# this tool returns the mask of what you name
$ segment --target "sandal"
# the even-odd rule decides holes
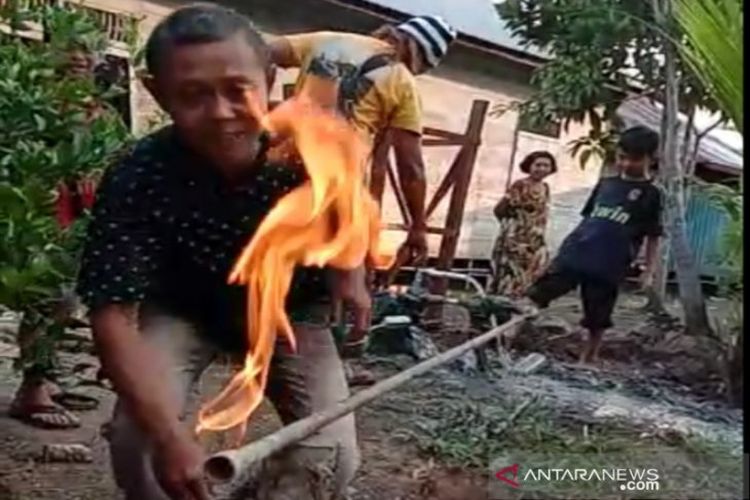
[[[344,363],[344,371],[347,382],[350,387],[359,386],[369,386],[374,384],[376,380],[373,374],[368,370],[363,369],[348,362]]]
[[[50,396],[52,400],[59,405],[69,410],[76,411],[90,411],[99,407],[99,399],[79,393],[69,392],[61,392],[61,393]]]
[[[12,405],[8,413],[10,417],[32,426],[44,429],[71,429],[80,427],[81,423],[78,417],[61,406],[55,405],[32,405],[24,407],[17,405]]]

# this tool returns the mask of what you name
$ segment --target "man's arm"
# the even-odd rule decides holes
[[[93,337],[104,373],[112,382],[128,413],[153,445],[157,479],[171,498],[207,498],[201,472],[203,453],[179,420],[181,408],[165,373],[167,365],[138,331],[137,305],[144,297],[156,270],[162,264],[161,253],[165,243],[150,219],[154,209],[145,193],[153,186],[145,186],[138,173],[143,165],[124,165],[113,171],[108,171],[101,183],[88,232],[78,280],[78,292],[84,302],[89,306]]]
[[[403,248],[408,251],[410,260],[417,263],[427,257],[426,221],[425,210],[426,180],[421,141],[422,127],[422,109],[415,78],[401,63],[394,66],[384,92],[387,111],[389,115],[388,126],[395,155],[397,171],[411,220],[410,230]]]
[[[426,230],[425,209],[426,179],[421,144],[421,136],[411,131],[400,129],[392,129],[390,133],[392,146],[395,154],[396,166],[400,184],[405,197],[411,220],[412,228]]]
[[[95,310],[91,315],[92,333],[100,360],[105,373],[112,382],[117,393],[126,403],[131,415],[147,436],[157,442],[166,442],[173,439],[180,428],[179,419],[180,406],[165,385],[164,364],[144,340],[138,330],[137,305],[111,304]]]

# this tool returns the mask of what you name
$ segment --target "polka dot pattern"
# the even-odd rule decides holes
[[[236,259],[262,220],[278,199],[305,181],[305,173],[300,169],[261,162],[239,181],[230,185],[217,173],[181,148],[171,129],[164,129],[141,140],[121,161],[106,172],[99,188],[82,260],[77,292],[90,308],[116,303],[135,303],[147,301],[168,301],[172,306],[182,308],[186,314],[222,323],[227,319],[218,316],[235,315],[244,316],[244,291],[226,284],[227,277]],[[306,303],[324,298],[327,293],[321,269],[299,269],[294,278],[290,295],[292,303]]]

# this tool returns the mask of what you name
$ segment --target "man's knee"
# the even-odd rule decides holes
[[[315,500],[319,499],[334,500],[346,498],[348,486],[354,477],[359,464],[359,452],[354,438],[340,440],[329,445],[317,444],[298,444],[266,462],[262,473],[258,496],[259,500]]]

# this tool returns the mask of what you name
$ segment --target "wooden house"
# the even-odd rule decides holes
[[[472,102],[485,99],[492,107],[524,101],[532,92],[529,82],[532,71],[545,61],[545,55],[522,48],[510,35],[490,0],[284,0],[283,5],[277,0],[225,0],[220,3],[234,8],[248,15],[265,34],[284,34],[322,30],[335,30],[366,33],[386,22],[397,22],[413,15],[426,14],[440,15],[459,31],[459,38],[440,67],[418,78],[427,126],[460,134],[465,130]],[[482,129],[475,163],[461,220],[455,266],[487,269],[497,227],[491,209],[503,195],[508,185],[519,176],[518,165],[525,155],[535,150],[548,150],[557,158],[559,170],[549,181],[552,195],[548,240],[552,251],[579,220],[579,211],[600,173],[600,166],[592,164],[583,171],[567,151],[567,142],[586,133],[587,124],[572,126],[566,133],[553,123],[541,130],[528,128],[517,112],[509,111],[499,116],[488,116]],[[84,0],[82,6],[101,18],[113,42],[112,57],[128,60],[127,48],[123,44],[123,33],[130,19],[137,18],[139,38],[142,43],[158,21],[176,7],[191,3],[165,0]],[[132,66],[129,70],[129,119],[135,131],[144,132],[158,122],[157,106],[133,75]],[[448,146],[425,147],[429,190],[434,191],[456,156],[457,148]],[[385,222],[399,222],[401,218],[393,191],[386,188],[383,204]],[[447,198],[433,212],[429,223],[439,225],[444,221],[448,208]],[[294,81],[294,71],[280,73],[273,97],[280,98],[282,85]],[[401,241],[404,233],[388,231],[385,240],[392,249]],[[433,235],[430,242],[431,254],[437,255],[441,236]]]
[[[530,74],[543,60],[542,56],[524,50],[510,37],[490,0],[394,0],[372,1],[348,0],[285,0],[282,10],[276,0],[221,1],[221,3],[246,13],[264,33],[283,34],[321,30],[336,30],[367,33],[385,22],[394,22],[419,14],[439,14],[459,30],[460,36],[442,65],[436,70],[418,78],[427,126],[460,133],[464,132],[473,100],[487,100],[491,107],[522,101],[531,94]],[[565,134],[553,124],[543,131],[526,128],[514,110],[499,116],[487,116],[481,135],[481,141],[465,205],[456,255],[456,265],[487,268],[497,228],[491,209],[502,196],[510,182],[518,177],[517,166],[527,153],[540,149],[548,150],[558,158],[559,174],[549,179],[554,200],[548,238],[553,248],[577,221],[579,208],[599,174],[596,165],[584,171],[567,153],[566,142],[585,133],[584,125],[572,128]],[[143,40],[156,23],[173,8],[190,2],[123,0],[84,0],[87,7],[140,19],[139,31]],[[147,130],[153,121],[156,107],[139,83],[131,79],[132,126],[139,131]],[[429,189],[434,190],[458,152],[455,147],[436,146],[426,148]],[[384,216],[387,222],[397,222],[400,218],[392,192],[387,188],[383,202]],[[445,200],[435,209],[430,222],[439,225],[445,218],[449,203]],[[282,84],[294,81],[294,71],[282,72],[274,96],[280,97]],[[402,240],[403,232],[387,232],[386,241],[392,249]],[[440,236],[431,236],[431,255],[437,254]]]

